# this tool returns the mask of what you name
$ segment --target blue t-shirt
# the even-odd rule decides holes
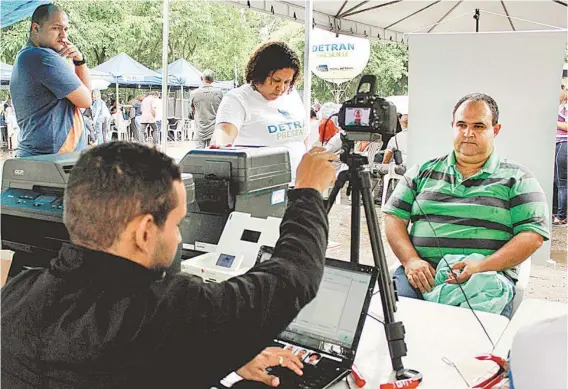
[[[83,120],[78,108],[65,97],[81,86],[81,81],[63,57],[51,49],[27,45],[19,52],[13,67],[10,84],[10,92],[15,113],[20,130],[18,156],[21,157],[35,155],[61,153],[80,151],[87,147],[87,137],[85,133]]]

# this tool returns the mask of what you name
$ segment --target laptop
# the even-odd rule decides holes
[[[269,346],[289,349],[302,360],[304,365],[303,376],[299,376],[290,370],[279,366],[267,370],[270,374],[280,377],[279,389],[323,389],[328,388],[350,374],[376,282],[378,269],[369,266],[327,258],[322,281],[317,295],[314,300],[304,307],[297,316],[279,336]],[[237,388],[267,388],[263,383],[242,381],[232,387]],[[271,248],[263,246],[258,255],[258,263],[270,258]]]

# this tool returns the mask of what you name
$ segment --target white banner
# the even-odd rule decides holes
[[[140,82],[145,80],[145,77],[141,75],[127,75],[123,76],[124,81],[129,82]]]
[[[351,80],[357,76],[363,71],[367,64],[370,56],[370,42],[366,39],[342,35],[336,36],[336,34],[316,28],[312,31],[310,57],[310,70],[317,76],[325,80],[339,84]]]

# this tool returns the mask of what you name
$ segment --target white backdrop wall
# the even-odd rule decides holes
[[[496,99],[500,112],[501,133],[496,137],[496,149],[502,156],[520,163],[530,169],[542,185],[551,209],[553,184],[553,169],[555,146],[555,133],[566,37],[566,31],[538,32],[436,34],[412,34],[409,38],[409,120],[408,161],[410,165],[422,162],[449,153],[452,149],[452,111],[455,104],[462,96],[475,92],[485,93]],[[549,259],[550,243],[548,241],[532,258],[540,264]]]

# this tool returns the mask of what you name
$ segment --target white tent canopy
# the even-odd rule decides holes
[[[314,0],[312,25],[321,28],[348,35],[353,35],[375,39],[384,39],[399,42],[406,41],[404,34],[415,32],[476,32],[475,11],[479,9],[479,32],[502,31],[543,30],[567,28],[567,3],[563,0],[534,0],[520,1],[516,0],[502,1],[493,0],[477,1],[419,1],[401,0],[365,1],[339,0],[321,1]],[[304,21],[304,1],[293,0],[289,1],[266,1],[228,0],[227,3],[299,21]]]
[[[406,43],[405,34],[416,32],[471,32],[477,29],[481,32],[559,29],[567,29],[567,0],[532,0],[522,1],[516,0],[454,1],[368,0],[358,1],[342,0],[291,0],[287,1],[253,0],[225,0],[225,3],[298,21],[308,26],[317,27],[348,35]],[[169,21],[169,0],[163,0],[163,52],[162,65],[164,69],[162,91],[166,93]],[[309,103],[311,95],[311,72],[304,73],[304,101],[306,101],[306,122],[309,123]],[[311,30],[306,27],[304,62],[304,68],[309,70],[309,55]],[[474,16],[479,9],[478,27]],[[162,147],[166,147],[165,137],[162,137]],[[164,116],[168,110],[164,102]]]

